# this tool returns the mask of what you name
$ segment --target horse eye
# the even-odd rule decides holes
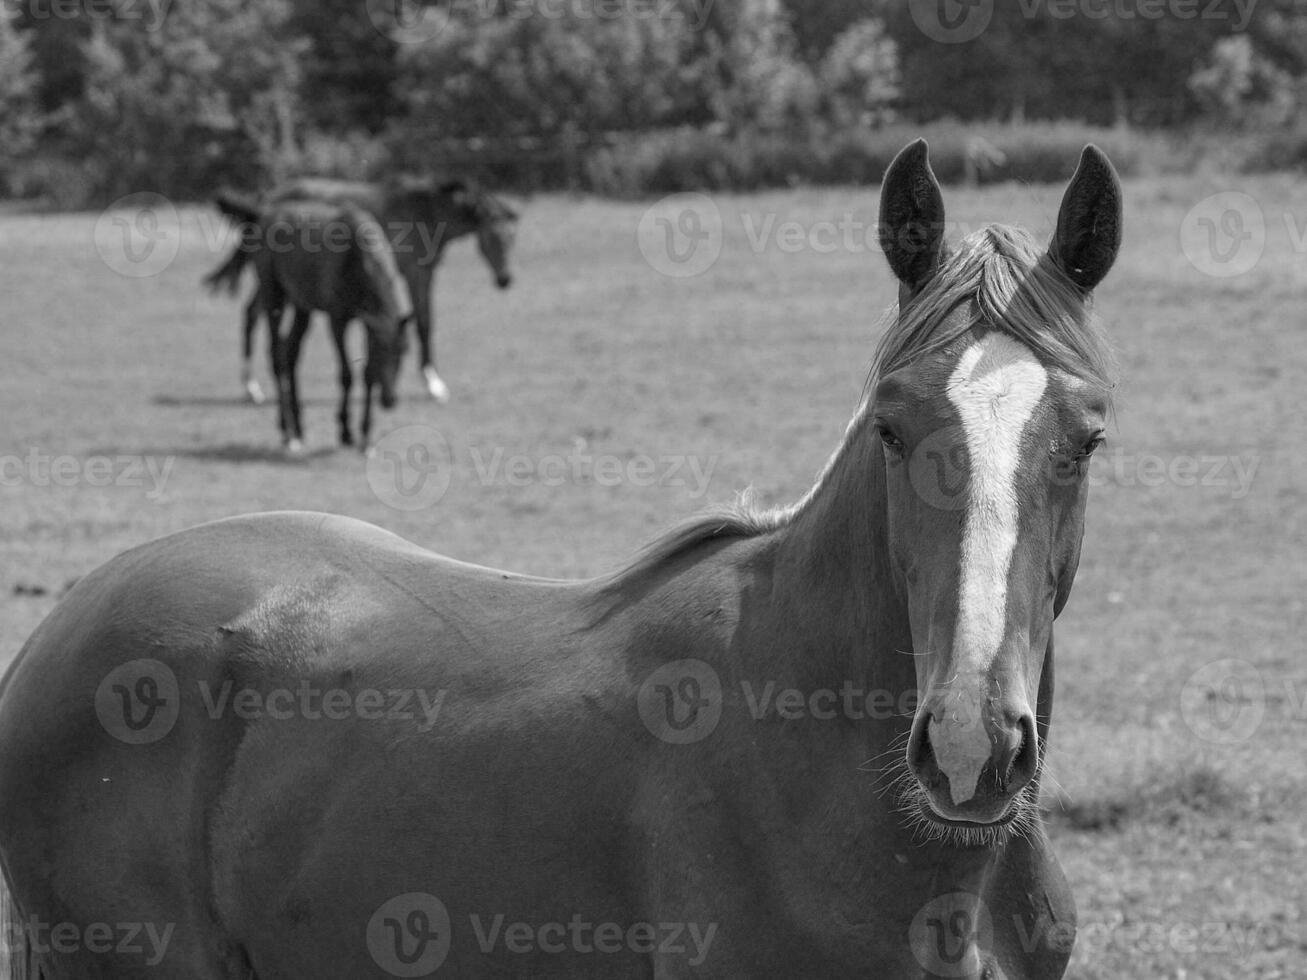
[[[1102,433],[1097,433],[1086,442],[1078,454],[1078,458],[1087,458],[1105,442],[1105,438]]]
[[[889,428],[882,424],[877,424],[876,429],[884,445],[889,449],[897,453],[902,453],[904,449],[904,443]]]

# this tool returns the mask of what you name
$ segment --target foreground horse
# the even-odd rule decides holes
[[[918,142],[897,157],[882,188],[882,243],[901,284],[901,307],[877,354],[866,398],[813,490],[789,510],[714,514],[663,540],[622,572],[587,582],[530,578],[451,561],[355,520],[314,514],[271,514],[211,523],[132,550],[84,578],[26,644],[0,690],[0,855],[32,960],[49,976],[146,976],[162,978],[546,977],[1059,978],[1074,940],[1074,903],[1039,822],[1038,785],[1053,702],[1053,621],[1067,599],[1077,565],[1087,493],[1085,470],[1105,426],[1110,394],[1099,337],[1087,318],[1087,294],[1109,270],[1120,239],[1120,188],[1108,161],[1089,147],[1064,198],[1052,247],[1043,255],[1023,233],[993,225],[945,251],[940,192]],[[104,923],[138,925],[128,952],[106,942]]]
[[[328,314],[338,360],[341,395],[338,419],[341,444],[354,445],[349,402],[354,375],[345,341],[348,324],[358,317],[367,330],[367,358],[364,371],[364,403],[361,427],[362,445],[366,450],[370,436],[374,388],[379,390],[383,409],[395,405],[397,373],[404,346],[405,329],[414,312],[411,301],[385,234],[373,217],[355,206],[310,202],[278,205],[266,211],[231,194],[218,197],[219,210],[243,224],[246,236],[266,243],[254,253],[258,284],[250,306],[268,319],[271,357],[279,395],[279,423],[285,445],[294,454],[304,449],[297,371],[301,347],[313,310]],[[289,332],[284,332],[283,311],[288,303],[295,311]]]
[[[457,180],[442,183],[372,184],[317,178],[302,178],[275,189],[268,197],[269,204],[314,200],[359,207],[377,217],[385,229],[415,305],[415,322],[420,354],[419,368],[431,396],[442,403],[449,399],[448,387],[436,370],[434,355],[434,318],[431,297],[435,269],[449,243],[472,234],[500,289],[509,288],[513,279],[507,263],[515,237],[517,214],[499,199],[470,182]],[[262,246],[257,238],[247,238],[205,281],[213,290],[223,286],[234,292],[245,264]],[[259,314],[255,297],[244,307],[242,384],[250,400],[262,402],[263,396],[252,369],[252,338]]]

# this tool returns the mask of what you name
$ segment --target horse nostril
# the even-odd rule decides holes
[[[1032,716],[1025,714],[1019,720],[1016,727],[1008,733],[1008,743],[1004,750],[996,760],[996,768],[1001,785],[1009,792],[1014,792],[1025,786],[1034,776],[1038,758],[1038,740]]]
[[[907,761],[909,768],[919,779],[926,775],[928,771],[934,767],[934,751],[929,738],[929,727],[930,715],[921,713],[914,721],[907,748]]]

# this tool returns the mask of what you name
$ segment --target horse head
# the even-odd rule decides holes
[[[1079,560],[1090,456],[1103,441],[1111,397],[1107,349],[1089,318],[1088,295],[1112,267],[1121,239],[1121,189],[1112,165],[1095,147],[1087,147],[1063,199],[1052,243],[1042,250],[1023,232],[998,224],[973,233],[952,249],[945,246],[943,197],[928,162],[925,144],[921,140],[901,152],[886,173],[881,199],[880,241],[901,288],[898,319],[879,349],[868,404],[883,453],[890,565],[911,633],[918,697],[906,748],[905,807],[930,834],[966,842],[990,841],[1010,823],[1032,817],[1052,698],[1052,626],[1070,591]]]

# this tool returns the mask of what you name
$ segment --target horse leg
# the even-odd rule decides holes
[[[369,454],[374,382],[365,370],[364,379],[364,393],[363,410],[361,424],[361,450]]]
[[[259,313],[257,292],[245,306],[244,313],[242,362],[241,371],[241,381],[247,400],[255,404],[262,404],[265,400],[265,396],[257,380],[253,375],[252,356],[254,331],[256,327]]]
[[[302,451],[302,443],[295,426],[296,412],[293,404],[292,375],[293,369],[289,359],[289,348],[285,330],[285,310],[280,309],[268,309],[270,352],[278,397],[278,421],[283,443],[290,452]]]
[[[350,424],[350,413],[349,402],[353,379],[353,374],[346,345],[346,331],[349,320],[333,317],[331,323],[331,328],[338,359],[341,396],[338,416],[340,443],[348,447],[354,442]]]
[[[292,427],[292,437],[286,448],[293,453],[303,452],[303,435],[301,421],[301,404],[298,392],[297,377],[297,368],[303,339],[310,325],[311,311],[295,307],[294,317],[289,335],[286,340],[287,384]]]
[[[419,368],[430,396],[440,403],[448,402],[450,395],[448,387],[437,372],[434,362],[434,308],[431,294],[434,277],[434,269],[430,267],[419,267],[408,274],[410,292],[414,307],[414,322],[419,348]]]

